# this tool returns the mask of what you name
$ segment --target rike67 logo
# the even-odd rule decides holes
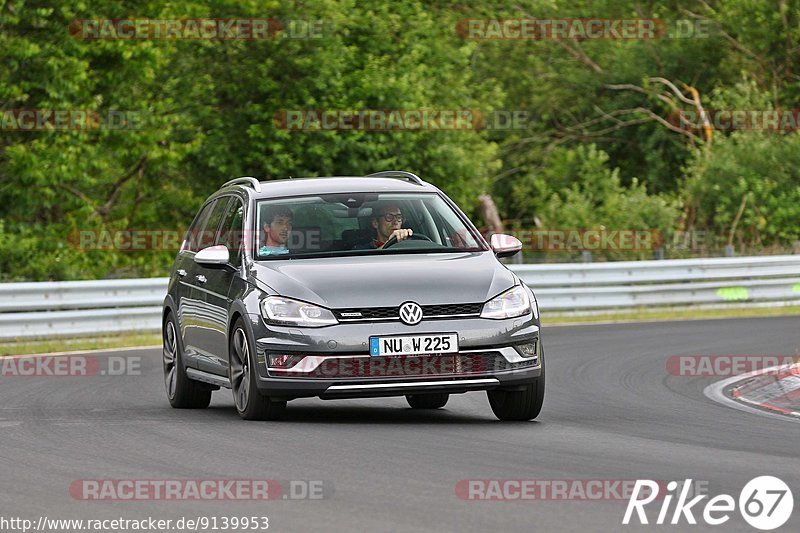
[[[703,521],[709,525],[721,525],[727,522],[736,508],[737,502],[732,495],[720,494],[709,499],[704,506],[697,505],[709,496],[704,494],[689,499],[692,480],[687,478],[682,486],[676,481],[667,483],[665,495],[658,490],[664,486],[652,480],[637,480],[627,506],[622,524],[629,525],[635,513],[639,523],[645,525],[650,523],[644,507],[658,499],[661,503],[657,518],[654,523],[658,525],[669,524],[675,525],[685,523],[693,525],[697,524],[695,513],[701,514]],[[738,499],[739,511],[745,521],[753,527],[760,530],[773,530],[785,524],[791,516],[793,509],[793,495],[788,485],[778,478],[771,476],[760,476],[749,481],[740,492]],[[672,503],[677,495],[677,500],[670,514]]]

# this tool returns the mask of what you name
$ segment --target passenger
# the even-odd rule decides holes
[[[265,244],[258,249],[259,256],[263,256],[285,254],[289,252],[287,244],[292,227],[293,219],[293,215],[290,209],[286,207],[279,206],[268,208],[265,212],[263,229],[266,237]]]

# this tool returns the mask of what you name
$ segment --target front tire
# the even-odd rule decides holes
[[[163,325],[163,366],[166,391],[170,404],[173,408],[196,409],[206,408],[210,405],[212,391],[204,385],[187,377],[183,361],[182,348],[174,318],[170,311]]]
[[[428,394],[406,395],[406,399],[411,408],[416,409],[437,409],[445,406],[449,399],[449,393],[430,393]]]
[[[234,401],[237,412],[243,420],[276,420],[282,418],[286,409],[286,402],[275,401],[266,396],[261,394],[256,385],[257,375],[254,363],[255,359],[253,344],[245,328],[243,319],[239,318],[234,326],[229,346],[229,374]]]
[[[510,391],[501,389],[489,390],[487,394],[492,411],[498,419],[505,421],[527,421],[535,419],[540,413],[544,399],[545,383],[545,375],[544,360],[542,359],[541,375],[526,385],[523,390],[516,390]]]

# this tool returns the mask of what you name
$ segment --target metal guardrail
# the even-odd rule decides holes
[[[651,306],[680,306],[735,303],[740,305],[772,303],[778,305],[800,302],[800,255],[782,256],[640,261],[579,264],[516,265],[511,267],[536,293],[541,310],[581,311]]]
[[[141,332],[156,331],[160,329],[161,306],[167,290],[168,278],[55,282],[0,283],[0,340],[39,338],[66,337],[123,332]]]
[[[543,311],[574,312],[626,309],[642,306],[689,306],[701,304],[768,305],[800,304],[800,255],[782,256],[674,260],[578,264],[568,263],[525,265],[509,265],[533,289]],[[76,336],[131,331],[154,332],[160,329],[161,306],[168,284],[168,278],[0,284],[0,340]]]

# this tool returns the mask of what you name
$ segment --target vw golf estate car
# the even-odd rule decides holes
[[[544,395],[545,371],[537,303],[533,292],[497,259],[520,252],[521,242],[507,235],[492,235],[489,243],[445,193],[407,171],[385,171],[367,176],[293,179],[262,182],[249,176],[228,181],[205,202],[192,222],[174,264],[163,308],[163,367],[169,403],[175,408],[206,408],[214,390],[231,388],[236,409],[244,420],[282,418],[290,400],[306,397],[329,399],[405,396],[412,409],[443,408],[451,394],[485,390],[493,413],[502,420],[531,420],[540,413]]]

